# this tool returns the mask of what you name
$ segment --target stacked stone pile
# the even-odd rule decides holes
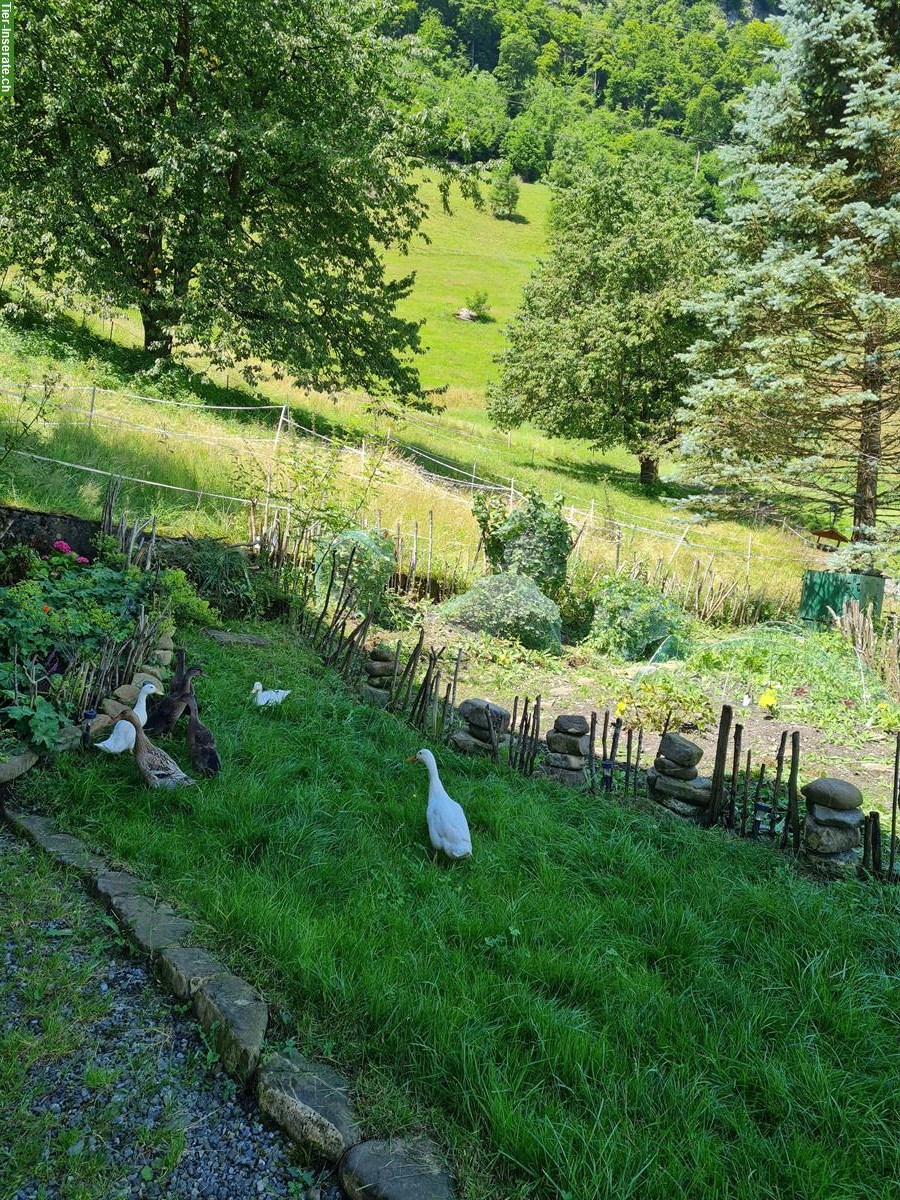
[[[651,796],[671,811],[682,817],[696,821],[701,819],[710,803],[712,782],[710,778],[699,775],[698,765],[703,755],[703,749],[677,733],[667,732],[662,738],[654,764],[647,772],[647,785]]]
[[[174,643],[171,635],[163,633],[160,637],[157,648],[148,655],[150,661],[139,666],[129,682],[121,685],[99,703],[99,712],[89,721],[88,740],[95,741],[108,736],[115,722],[121,714],[135,705],[142,685],[147,682],[153,682],[160,696],[166,692],[166,682],[171,676],[170,664],[174,656]],[[73,749],[85,742],[83,726],[67,725],[58,732],[57,751]]]
[[[377,645],[370,651],[368,660],[362,665],[367,679],[361,688],[363,698],[381,707],[386,707],[390,699],[390,689],[395,670],[395,652],[387,646]]]
[[[804,827],[804,855],[809,862],[828,874],[854,874],[861,861],[860,849],[865,821],[862,810],[863,796],[857,787],[845,780],[823,777],[804,785],[800,790],[806,799],[807,811]]]
[[[545,775],[569,786],[580,787],[585,783],[585,770],[588,764],[589,746],[589,723],[583,715],[559,715],[555,720],[553,729],[548,732],[546,739],[548,753],[544,762]]]
[[[466,729],[455,730],[450,737],[450,744],[462,753],[490,756],[492,750],[490,729],[492,725],[499,747],[509,744],[510,711],[485,699],[473,698],[462,702],[458,709],[458,713],[466,723]]]

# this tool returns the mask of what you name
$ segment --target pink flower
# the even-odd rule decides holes
[[[76,562],[80,564],[89,564],[90,560],[86,557],[82,556],[77,556]]]
[[[72,551],[68,543],[62,540],[58,540],[53,543],[53,548],[63,553],[70,554]]]

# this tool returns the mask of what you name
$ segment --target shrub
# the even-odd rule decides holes
[[[218,614],[205,598],[199,595],[185,573],[179,569],[168,569],[160,572],[156,588],[156,603],[160,612],[171,619],[176,626],[191,625],[208,626],[215,623],[218,618]]]
[[[617,715],[621,716],[626,726],[645,729],[661,729],[668,718],[673,729],[704,729],[712,724],[715,716],[711,701],[699,685],[687,675],[661,671],[655,671],[631,682],[622,690],[616,710]]]
[[[328,541],[322,549],[317,570],[316,589],[321,603],[327,592],[333,561],[336,567],[331,601],[336,601],[340,595],[345,573],[352,560],[347,581],[354,598],[353,603],[360,609],[367,609],[381,598],[395,568],[395,552],[393,542],[389,536],[358,529],[350,529]]]
[[[487,291],[482,289],[477,290],[465,300],[465,306],[473,312],[479,321],[487,321],[490,316],[490,311],[491,307],[489,303]]]
[[[161,551],[165,565],[182,570],[202,598],[214,600],[218,609],[229,615],[262,615],[265,607],[259,595],[263,572],[250,570],[246,555],[241,549],[210,538],[185,538],[165,545]]]
[[[528,576],[544,594],[554,596],[565,581],[568,560],[572,547],[571,531],[562,514],[562,498],[547,503],[536,491],[529,491],[521,504],[507,514],[505,503],[494,494],[479,494],[473,502],[473,510],[482,532],[488,562],[494,571]]]
[[[517,641],[525,648],[559,653],[561,649],[561,621],[558,606],[540,592],[531,578],[515,574],[499,574],[480,578],[468,592],[441,605],[437,611],[449,619],[458,622],[471,630]]]
[[[645,581],[612,574],[600,581],[594,595],[595,610],[588,642],[597,650],[631,661],[645,660],[657,655],[660,661],[681,656],[687,648],[689,624],[684,612],[672,599],[665,597]]]

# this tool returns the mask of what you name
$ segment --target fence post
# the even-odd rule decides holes
[[[88,423],[89,429],[92,425],[92,421],[94,413],[95,405],[96,386],[92,386],[91,391],[90,405],[89,412]]]
[[[266,495],[265,499],[263,527],[266,528],[268,521],[268,515],[272,483],[273,471],[277,457],[283,424],[287,418],[286,405],[282,405],[273,443],[273,447],[267,477]]]

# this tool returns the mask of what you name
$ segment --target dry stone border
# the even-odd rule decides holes
[[[91,893],[107,907],[140,950],[149,957],[161,982],[180,1000],[191,1005],[201,1026],[215,1041],[223,1066],[243,1087],[254,1089],[259,1108],[307,1153],[312,1152],[337,1165],[342,1185],[353,1200],[453,1200],[451,1179],[435,1145],[428,1138],[364,1140],[349,1099],[349,1083],[337,1072],[292,1053],[272,1055],[263,1061],[269,1013],[266,1001],[248,982],[233,974],[204,948],[182,944],[193,933],[193,923],[153,897],[151,886],[128,872],[114,870],[75,836],[59,833],[46,817],[7,808],[2,814],[10,827],[82,877]]]
[[[808,783],[800,789],[806,800],[807,810],[803,834],[803,850],[805,859],[823,873],[838,876],[856,873],[861,863],[860,847],[865,818],[861,810],[864,798],[860,790],[851,783],[833,778],[822,777]]]
[[[486,699],[474,698],[464,700],[457,709],[457,714],[466,724],[466,729],[455,730],[449,737],[450,745],[462,753],[478,756],[491,756],[493,752],[492,729],[497,748],[508,745],[511,715],[509,711]]]
[[[588,720],[583,716],[576,714],[569,715],[561,714],[555,718],[553,729],[546,734],[547,755],[544,761],[544,771],[547,776],[568,786],[581,787],[586,783],[585,770],[588,764],[590,745]]]
[[[668,732],[662,737],[654,765],[646,774],[648,790],[654,799],[675,814],[692,821],[699,822],[705,815],[710,803],[712,791],[712,779],[699,775],[698,765],[703,755],[703,749],[676,732]]]

